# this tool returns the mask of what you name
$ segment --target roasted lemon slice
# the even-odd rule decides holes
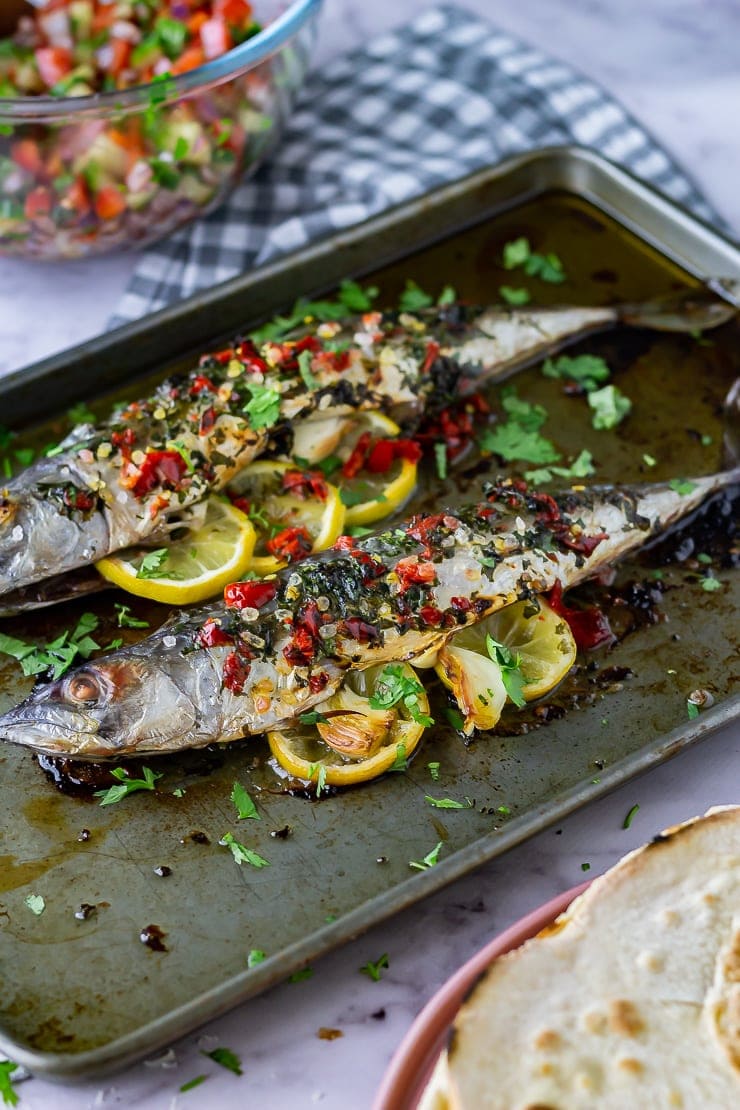
[[[464,719],[464,731],[471,732],[474,727],[483,730],[495,727],[507,698],[506,668],[502,668],[499,658],[491,658],[488,647],[491,641],[500,646],[509,657],[520,677],[521,698],[526,702],[541,697],[559,683],[574,663],[577,647],[568,624],[540,597],[536,602],[522,601],[506,607],[482,621],[456,634],[438,653],[435,668],[444,685],[453,692]]]
[[[382,519],[398,509],[412,495],[417,483],[417,468],[420,450],[414,442],[400,438],[401,428],[384,414],[372,411],[359,414],[337,450],[336,457],[342,464],[331,477],[339,487],[342,499],[347,508],[345,523],[347,527],[369,524]]]
[[[426,694],[413,669],[407,664],[391,664],[348,673],[342,688],[308,714],[316,722],[297,725],[289,730],[267,733],[270,749],[278,764],[291,775],[318,785],[347,786],[372,780],[396,765],[401,768],[418,745],[425,727],[430,721]]]
[[[98,570],[106,579],[127,592],[166,604],[185,605],[201,602],[222,592],[226,585],[242,576],[249,567],[256,538],[255,530],[247,516],[223,498],[212,496],[193,513],[191,522],[173,530],[171,539],[167,546],[159,549],[129,548],[105,558],[96,564]]]
[[[320,472],[303,470],[289,463],[260,460],[245,468],[229,487],[229,494],[249,516],[258,534],[249,570],[261,575],[273,574],[282,567],[307,555],[330,547],[341,533],[345,522],[345,508],[336,487],[324,479]]]

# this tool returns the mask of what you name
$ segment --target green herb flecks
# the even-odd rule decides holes
[[[424,857],[422,861],[409,861],[409,867],[413,869],[424,870],[429,869],[437,864],[439,859],[439,855],[443,846],[443,842],[439,841],[433,849]]]
[[[378,294],[378,287],[370,286],[364,288],[352,281],[343,281],[339,289],[336,300],[313,301],[301,300],[296,301],[291,311],[286,316],[278,316],[252,333],[252,338],[257,344],[283,338],[302,326],[308,320],[317,320],[321,322],[340,321],[354,314],[370,311],[374,300]]]
[[[188,1081],[180,1086],[179,1090],[181,1093],[185,1093],[201,1085],[209,1077],[205,1074],[201,1074]]]
[[[165,569],[165,565],[169,560],[169,550],[166,548],[161,548],[147,553],[142,560],[140,565],[137,570],[136,577],[139,579],[157,579],[170,577],[174,578],[178,576]]]
[[[305,967],[293,973],[289,976],[287,981],[290,983],[294,983],[304,981],[312,977],[313,975],[313,967]]]
[[[66,414],[68,419],[73,426],[92,423],[94,424],[97,418],[95,414],[83,400],[68,409]]]
[[[240,1058],[230,1049],[223,1047],[218,1047],[210,1051],[201,1050],[203,1055],[209,1058],[222,1067],[232,1072],[237,1076],[241,1076],[243,1072]]]
[[[399,311],[411,313],[430,306],[434,304],[434,298],[429,294],[425,292],[411,279],[407,279],[405,288],[399,299]]]
[[[435,462],[438,477],[442,480],[447,479],[448,467],[447,445],[443,442],[439,442],[434,445]]]
[[[532,296],[526,288],[520,288],[507,285],[501,285],[499,289],[500,296],[506,303],[512,306],[522,306],[530,302]]]
[[[16,1106],[19,1101],[19,1097],[13,1086],[11,1077],[18,1067],[17,1063],[10,1060],[4,1060],[0,1062],[0,1094],[5,1105]]]
[[[369,961],[359,969],[360,973],[367,975],[372,981],[376,982],[380,981],[382,974],[382,969],[389,969],[389,961],[388,954],[384,953],[375,961]]]
[[[687,715],[689,720],[693,720],[697,718],[700,712],[699,707],[696,703],[689,699],[688,698],[686,703],[687,709]]]
[[[100,650],[100,646],[90,635],[98,626],[99,622],[95,614],[83,613],[73,631],[65,632],[45,645],[37,645],[0,633],[0,653],[13,656],[20,662],[24,675],[38,675],[48,672],[52,681],[60,678],[72,665],[77,659],[88,659],[94,651]]]
[[[301,377],[308,390],[312,392],[318,389],[320,383],[313,374],[311,370],[312,354],[309,350],[304,350],[299,353],[297,361]]]
[[[617,426],[631,412],[632,402],[615,386],[610,384],[588,394],[588,403],[592,410],[592,426],[598,430],[608,430]]]
[[[629,810],[626,815],[623,822],[623,829],[629,829],[634,819],[640,808],[639,804],[634,804]]]
[[[547,418],[547,412],[541,405],[529,403],[519,398],[514,388],[510,387],[502,391],[502,406],[508,417],[507,421],[484,430],[478,441],[481,450],[496,454],[506,461],[518,460],[544,465],[558,463],[561,457],[552,442],[540,435],[539,430]]]
[[[119,780],[117,784],[105,789],[97,790],[94,795],[101,798],[100,805],[105,806],[118,803],[130,794],[143,790],[154,791],[156,781],[163,777],[161,773],[154,772],[148,767],[142,767],[143,778],[131,778],[128,772],[124,768],[116,767],[110,772],[113,777]]]
[[[440,775],[440,767],[441,765],[439,761],[432,761],[427,764],[428,769],[431,777],[433,781],[439,781]]]
[[[237,811],[237,815],[239,819],[253,819],[260,820],[260,816],[254,802],[242,784],[237,781],[234,781],[230,798]]]
[[[566,280],[563,264],[558,256],[553,251],[544,255],[532,251],[528,239],[524,237],[520,238],[505,244],[503,252],[504,269],[511,270],[521,267],[528,276],[536,277],[548,283],[559,284]]]
[[[668,484],[670,489],[681,496],[686,496],[692,493],[697,487],[695,483],[686,479],[678,478],[676,479],[672,479]]]
[[[701,579],[701,588],[707,592],[713,592],[722,589],[722,582],[713,576],[710,575]]]
[[[586,862],[582,862],[580,866],[582,871],[585,872],[589,871],[591,867],[590,863]]]
[[[267,954],[263,950],[257,949],[251,949],[247,957],[247,967],[250,969],[259,965],[267,958]]]
[[[651,455],[645,452],[642,457],[645,465],[651,468],[655,467],[657,464],[657,460]]]
[[[523,694],[523,689],[526,683],[520,667],[521,661],[519,655],[515,655],[504,645],[486,635],[486,648],[490,658],[497,664],[501,671],[501,677],[508,696],[517,707],[521,707],[526,703]]]
[[[309,765],[309,781],[315,782],[316,786],[316,797],[320,797],[321,793],[326,789],[326,767],[324,763],[320,762]]]
[[[396,745],[396,755],[393,764],[387,769],[391,772],[403,772],[407,770],[409,765],[406,752],[406,747],[405,743],[401,742]]]
[[[250,425],[255,431],[274,426],[280,416],[280,409],[281,401],[280,394],[274,390],[252,382],[246,382],[246,387],[252,397],[242,409],[248,417]]]
[[[427,794],[425,797],[425,801],[435,808],[453,810],[459,810],[472,808],[474,802],[467,797],[463,803],[452,799],[446,798],[437,799]]]
[[[592,392],[598,389],[600,383],[606,382],[610,376],[610,369],[603,358],[588,354],[584,354],[576,357],[562,355],[555,359],[546,359],[542,367],[542,375],[555,379],[562,379],[578,383],[585,391]]]
[[[219,844],[229,848],[236,863],[240,866],[245,863],[255,868],[260,869],[264,867],[269,866],[269,862],[252,849],[237,841],[231,833],[227,833],[219,840]]]
[[[314,710],[308,711],[299,715],[299,721],[305,725],[313,725],[319,723],[325,723],[327,720],[326,716],[319,712]]]
[[[419,724],[430,726],[434,723],[432,718],[422,711],[419,698],[424,695],[424,688],[419,681],[406,675],[401,665],[389,664],[384,669],[377,680],[376,689],[369,699],[369,706],[374,709],[389,709],[400,702],[404,704],[413,720]]]
[[[533,485],[537,485],[550,482],[554,475],[568,480],[590,476],[596,473],[591,452],[584,448],[569,467],[554,466],[525,471],[524,476],[527,482]]]
[[[116,619],[119,628],[143,629],[151,627],[149,622],[132,616],[130,607],[121,603],[114,603],[114,608],[116,612]]]

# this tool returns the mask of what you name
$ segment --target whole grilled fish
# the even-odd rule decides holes
[[[140,643],[78,668],[56,682],[38,688],[20,706],[0,718],[0,737],[48,753],[95,759],[164,753],[236,739],[287,724],[337,690],[347,669],[415,658],[442,644],[462,628],[515,601],[551,590],[558,582],[565,589],[645,543],[647,539],[690,512],[710,493],[740,478],[740,469],[684,483],[680,494],[666,484],[571,490],[554,495],[527,490],[525,482],[509,479],[484,487],[484,499],[463,509],[415,517],[404,526],[359,540],[343,536],[334,549],[285,569],[274,578],[237,583],[225,589],[225,602],[183,614]]]
[[[347,429],[341,418],[362,409],[383,409],[412,427],[424,411],[440,409],[488,379],[497,378],[585,334],[621,323],[683,331],[713,327],[728,320],[738,308],[706,288],[642,306],[530,309],[493,308],[484,310],[456,305],[427,309],[413,315],[372,312],[350,322],[317,324],[295,339],[257,343],[249,339],[201,359],[198,368],[180,380],[166,381],[147,399],[131,403],[98,427],[80,425],[52,456],[39,460],[0,490],[0,598],[12,593],[2,608],[7,611],[46,603],[44,593],[25,588],[96,561],[110,553],[141,542],[160,544],[181,513],[224,485],[265,449],[289,450],[311,462],[328,455]]]

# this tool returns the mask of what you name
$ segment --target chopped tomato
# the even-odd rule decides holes
[[[21,167],[37,177],[45,174],[45,168],[43,158],[38,144],[33,139],[22,139],[13,143],[11,147],[11,158]]]
[[[231,49],[233,42],[228,27],[222,18],[215,17],[205,21],[200,28],[200,36],[204,54],[207,59],[216,58]]]
[[[37,48],[35,55],[39,73],[43,82],[50,89],[66,76],[72,68],[73,59],[70,51],[63,47],[55,46]]]
[[[174,75],[178,75],[187,72],[204,64],[206,57],[203,49],[200,44],[193,44],[185,50],[179,58],[170,65],[170,72]]]
[[[52,208],[53,202],[53,195],[50,189],[43,186],[38,186],[27,195],[24,205],[24,212],[29,221],[41,216],[48,215]]]
[[[119,189],[112,185],[104,185],[97,193],[95,200],[95,210],[100,219],[108,220],[116,218],[119,215],[126,209],[126,201],[123,195]]]

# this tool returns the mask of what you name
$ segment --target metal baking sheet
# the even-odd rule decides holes
[[[506,716],[500,734],[483,735],[466,748],[453,731],[437,726],[408,771],[317,802],[281,792],[261,739],[148,763],[164,773],[155,795],[140,793],[113,807],[57,791],[29,752],[5,746],[0,754],[0,966],[3,978],[0,1049],[38,1074],[66,1081],[103,1074],[138,1059],[292,973],[320,955],[709,733],[738,714],[738,698],[730,697],[738,596],[737,576],[721,568],[722,594],[707,593],[687,581],[685,566],[674,563],[659,571],[665,586],[657,624],[647,620],[609,652],[594,655],[541,710]],[[140,379],[187,367],[196,352],[290,304],[297,293],[322,293],[343,277],[370,275],[390,301],[409,276],[434,288],[450,282],[468,299],[491,300],[510,275],[500,269],[501,246],[520,234],[563,257],[570,279],[564,287],[540,285],[543,301],[640,299],[714,273],[740,278],[740,252],[730,242],[590,151],[560,148],[517,157],[142,321],[9,376],[2,388],[4,419],[20,429],[43,416],[52,420],[37,436],[58,434],[67,405],[113,392],[135,395]],[[607,357],[621,386],[635,402],[634,414],[618,433],[594,433],[575,400],[533,368],[516,377],[522,395],[546,404],[563,453],[592,449],[603,480],[644,480],[646,451],[659,461],[651,476],[708,472],[720,466],[721,398],[740,368],[737,326],[729,325],[705,344],[687,337],[615,334],[590,339],[586,348]],[[10,633],[41,636],[71,623],[81,606],[8,623]],[[217,840],[231,830],[270,861],[262,870],[239,868]],[[229,793],[238,778],[257,800],[262,819],[235,825]],[[475,483],[472,476],[421,490],[420,504],[455,502]],[[24,693],[14,661],[1,657],[0,710]],[[716,704],[695,721],[686,720],[686,694],[699,685],[712,689]],[[423,801],[432,786],[436,794],[476,800],[470,810],[434,811]],[[650,580],[658,553],[651,563],[633,563],[621,569],[618,583]],[[138,936],[151,923],[163,930],[165,951],[150,951]],[[442,840],[439,865],[422,873],[408,868]],[[29,893],[43,896],[47,908],[36,917],[23,902]],[[248,971],[245,958],[252,947],[268,952],[265,962]],[[86,921],[73,916],[83,902],[97,907]],[[433,784],[426,764],[440,761],[440,781]],[[108,621],[113,605],[103,598],[96,609]],[[172,871],[165,879],[153,871],[164,864]]]

